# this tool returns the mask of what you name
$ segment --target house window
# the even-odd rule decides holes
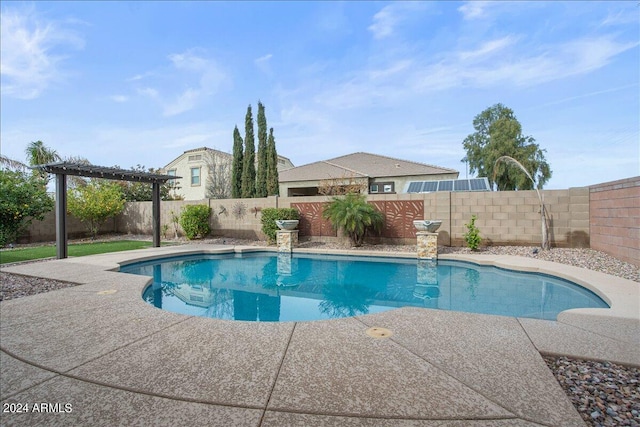
[[[195,168],[191,168],[191,185],[194,186],[198,186],[201,184],[200,179],[200,174],[201,168],[199,167],[193,167]]]
[[[192,155],[188,156],[188,162],[200,161],[202,159],[202,155]]]
[[[167,175],[172,176],[176,176],[176,169],[170,169],[172,170],[167,170]],[[176,185],[176,181],[175,179],[171,179],[166,182],[168,183],[170,187],[174,187]]]
[[[382,183],[377,183],[371,184],[369,188],[369,192],[373,194],[394,193],[395,191],[395,187],[394,182],[380,182]]]

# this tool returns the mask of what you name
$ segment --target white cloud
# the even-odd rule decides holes
[[[529,86],[587,73],[603,67],[610,63],[613,58],[624,51],[637,47],[640,43],[622,43],[614,41],[606,36],[596,38],[586,38],[574,40],[555,46],[548,46],[536,54],[531,56],[515,53],[501,62],[484,64],[468,70],[459,76],[464,82],[482,87],[497,84],[514,84],[520,86]]]
[[[635,87],[636,89],[640,84],[638,83],[631,84],[625,85],[602,90],[595,91],[556,100],[534,107],[535,108],[545,108],[551,106],[558,105],[580,99],[588,98],[604,94],[607,94],[619,91],[630,89]]]
[[[463,51],[459,53],[459,58],[463,61],[470,60],[481,59],[487,56],[492,55],[512,45],[516,42],[516,37],[512,36],[507,36],[502,38],[488,41],[482,44],[478,49],[470,51]]]
[[[144,87],[142,88],[138,88],[137,91],[140,94],[146,96],[155,100],[159,98],[159,93],[156,89],[148,87]]]
[[[398,19],[392,11],[392,6],[386,6],[381,10],[374,15],[373,20],[374,22],[368,28],[373,34],[375,39],[381,39],[386,37],[392,34],[395,26],[397,23]]]
[[[374,39],[383,39],[392,35],[395,33],[397,27],[405,20],[413,15],[416,11],[421,10],[425,7],[425,3],[417,2],[396,2],[383,8],[373,16],[373,22],[367,29],[372,32]]]
[[[123,95],[113,95],[109,97],[111,100],[118,103],[122,103],[127,102],[129,98],[127,96]]]
[[[487,13],[486,14],[487,9],[491,6],[491,2],[485,1],[468,1],[463,5],[458,8],[458,11],[462,13],[464,20],[471,20],[486,17]]]
[[[637,10],[638,4],[635,5],[631,2],[627,3],[623,3],[622,7],[627,9],[619,10],[616,12],[609,12],[606,18],[602,21],[601,26],[611,26],[624,25],[632,23],[638,23],[639,19],[638,17]],[[636,8],[636,10],[631,10],[631,8]]]
[[[389,60],[386,66],[364,67],[318,88],[308,88],[313,91],[312,100],[329,108],[346,109],[372,106],[376,104],[396,105],[419,94],[456,88],[519,87],[531,86],[588,73],[606,66],[618,55],[638,46],[638,42],[625,43],[617,41],[608,36],[579,38],[559,44],[531,48],[522,37],[511,35],[480,43],[476,47],[447,52],[437,55]]]
[[[22,99],[35,99],[53,83],[63,79],[64,71],[62,67],[66,53],[70,49],[76,50],[83,48],[84,42],[76,33],[68,29],[60,27],[56,22],[41,19],[33,7],[22,11],[6,8],[1,11],[0,25],[1,29],[0,40],[2,59],[0,66],[2,78],[2,94]]]
[[[491,21],[502,18],[508,15],[510,20],[517,16],[522,16],[526,17],[530,10],[534,10],[550,6],[546,3],[552,3],[554,2],[532,1],[486,1],[472,0],[466,2],[461,6],[457,8],[458,12],[462,15],[463,20],[469,24],[473,21],[477,21],[485,24],[481,21]]]
[[[215,61],[200,55],[196,50],[192,49],[185,52],[167,55],[171,65],[163,70],[156,70],[134,76],[128,81],[138,84],[151,82],[154,87],[146,86],[141,86],[136,89],[138,93],[155,101],[161,106],[164,116],[174,116],[191,110],[207,99],[216,94],[229,79],[226,73],[219,67]],[[175,87],[181,88],[176,92]]]
[[[293,128],[304,131],[304,132],[312,130],[314,132],[330,132],[332,125],[330,120],[318,111],[300,107],[297,103],[287,108],[282,109],[280,113],[281,122],[277,124],[283,127]]]
[[[371,70],[369,73],[370,78],[373,80],[383,79],[391,77],[400,73],[408,68],[412,65],[413,61],[408,59],[404,60],[400,60],[395,63],[391,64],[383,69],[379,69]]]
[[[270,62],[273,56],[272,54],[267,54],[254,60],[256,67],[266,74],[270,74],[271,72]]]

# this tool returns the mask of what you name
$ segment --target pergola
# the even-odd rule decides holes
[[[160,185],[169,180],[181,178],[177,176],[157,174],[90,165],[62,162],[56,162],[34,166],[33,169],[56,175],[56,199],[55,203],[56,221],[56,255],[58,259],[67,258],[68,254],[68,243],[66,226],[67,214],[67,186],[66,179],[67,175],[139,182],[152,184],[152,207],[153,247],[160,247]]]

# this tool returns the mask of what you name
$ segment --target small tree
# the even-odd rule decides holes
[[[109,218],[119,214],[124,210],[125,201],[121,187],[117,182],[93,179],[83,186],[78,186],[68,192],[68,211],[86,225],[93,239],[97,236],[100,226]]]
[[[330,203],[323,210],[323,218],[328,219],[336,230],[343,229],[349,236],[356,247],[361,246],[368,230],[380,231],[384,223],[384,215],[370,204],[366,203],[366,197],[361,194],[350,193],[342,197],[334,197]]]
[[[185,232],[186,237],[190,240],[192,240],[198,237],[204,238],[210,233],[211,229],[209,224],[209,220],[211,212],[211,208],[203,204],[198,205],[188,205],[183,208],[180,218],[180,224]]]
[[[13,242],[24,229],[29,226],[33,219],[42,220],[45,214],[53,209],[54,203],[51,197],[47,195],[44,179],[38,176],[34,176],[21,171],[12,171],[0,169],[0,247]]]
[[[320,181],[318,187],[318,194],[322,195],[333,196],[343,195],[353,193],[364,193],[367,189],[367,183],[351,175],[349,176],[345,175],[340,178],[328,178]]]
[[[227,154],[214,150],[210,150],[206,152],[205,160],[208,171],[206,179],[206,197],[213,199],[225,199],[230,197],[232,188],[231,177],[232,164]]]
[[[242,194],[242,184],[243,162],[243,141],[238,129],[236,125],[233,134],[233,157],[231,177],[231,198],[241,198]]]
[[[482,239],[481,239],[479,230],[475,224],[477,217],[476,215],[472,215],[470,223],[464,225],[468,231],[464,234],[464,238],[466,242],[468,247],[473,251],[477,250],[480,244]]]
[[[121,187],[125,201],[152,201],[152,184],[144,182],[130,181],[117,181]],[[161,200],[172,200],[175,198],[171,195],[174,183],[166,182],[160,185],[160,194]],[[138,164],[137,166],[131,168],[132,171],[144,173],[157,173],[157,170],[151,168],[147,169],[145,166]],[[114,166],[114,168],[119,168],[119,166]]]

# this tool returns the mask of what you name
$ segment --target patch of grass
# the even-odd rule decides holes
[[[75,257],[106,253],[146,248],[152,246],[152,242],[132,240],[120,240],[122,241],[102,242],[75,244],[68,245],[68,256]],[[9,250],[4,250],[0,252],[0,264],[11,263],[52,257],[56,256],[56,246],[38,246],[33,247]]]

